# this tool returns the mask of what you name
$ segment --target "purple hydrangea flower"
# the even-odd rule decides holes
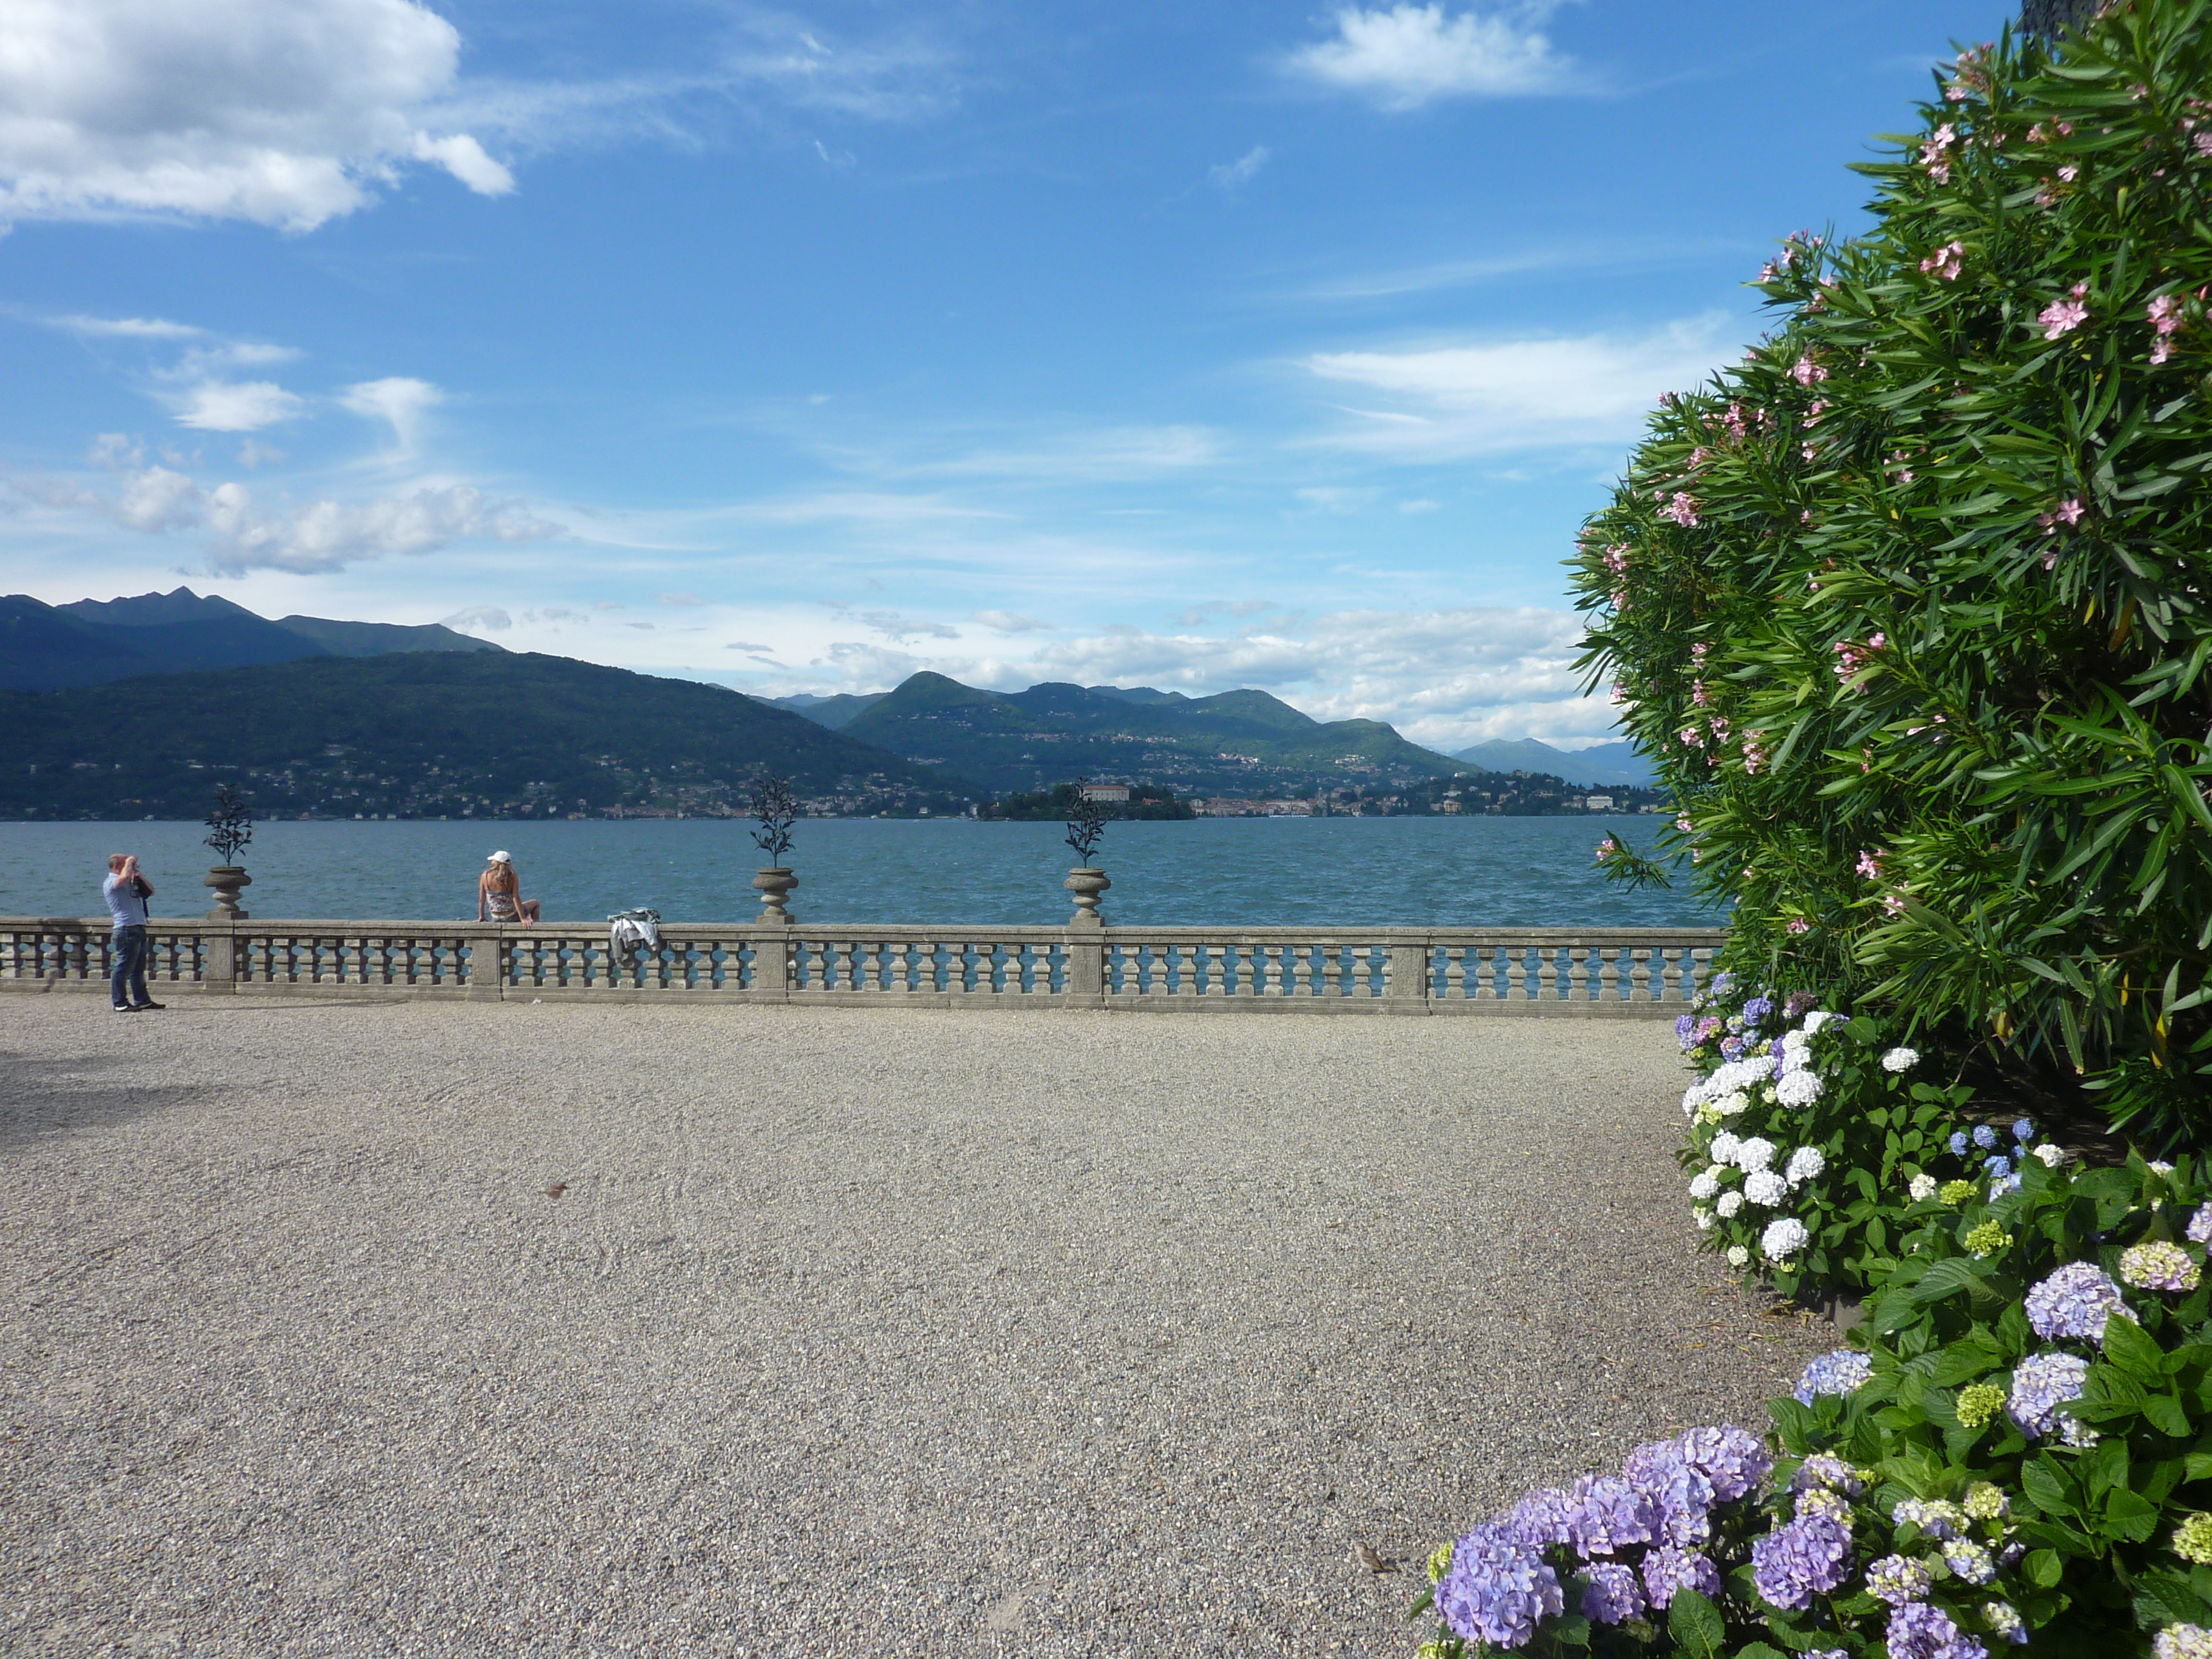
[[[2032,1120],[2024,1117],[2013,1123],[2012,1131],[2014,1140],[2022,1146],[2027,1146],[2033,1139],[2035,1130]]]
[[[1686,1052],[1694,1045],[1694,1036],[1697,1022],[1694,1015],[1685,1013],[1678,1018],[1674,1026],[1680,1046]]]
[[[2002,1180],[2012,1174],[2012,1165],[2010,1160],[2002,1156],[1993,1156],[1985,1160],[1984,1173],[1996,1180]]]
[[[1933,1576],[1926,1565],[1908,1557],[1894,1554],[1876,1560],[1865,1570],[1866,1589],[1877,1598],[1894,1607],[1924,1600],[1933,1587]]]
[[[1624,1547],[1653,1541],[1657,1530],[1658,1508],[1651,1498],[1618,1476],[1583,1476],[1577,1481],[1569,1496],[1571,1506],[1567,1520],[1567,1544],[1585,1559],[1613,1555]]]
[[[2063,1266],[2026,1292],[2025,1310],[2033,1330],[2046,1340],[2083,1340],[2100,1343],[2111,1316],[2130,1316],[2119,1285],[2093,1262],[2077,1261]]]
[[[1986,1152],[1995,1148],[1998,1141],[1996,1132],[1989,1125],[1982,1124],[1975,1127],[1972,1133],[1972,1142],[1978,1147]]]
[[[1722,1581],[1717,1566],[1705,1554],[1664,1544],[1647,1553],[1643,1565],[1643,1579],[1651,1607],[1665,1610],[1679,1589],[1690,1589],[1712,1598],[1719,1596]]]
[[[1683,1460],[1711,1482],[1717,1502],[1731,1502],[1744,1496],[1759,1485],[1773,1468],[1774,1458],[1760,1437],[1733,1425],[1694,1428],[1679,1437],[1676,1443]]]
[[[1887,1641],[1891,1659],[1988,1659],[1986,1648],[1978,1639],[1962,1632],[1948,1614],[1929,1602],[1914,1602],[1898,1607],[1888,1622]]]
[[[1863,1484],[1850,1464],[1842,1458],[1826,1453],[1815,1453],[1805,1458],[1791,1478],[1790,1489],[1799,1493],[1817,1487],[1838,1491],[1853,1498],[1863,1492]]]
[[[1807,1364],[1793,1395],[1802,1403],[1809,1407],[1819,1395],[1847,1395],[1863,1385],[1872,1376],[1873,1367],[1870,1357],[1845,1348],[1817,1356]]]
[[[1799,1611],[1809,1605],[1813,1595],[1836,1589],[1846,1576],[1852,1540],[1849,1528],[1832,1516],[1816,1515],[1796,1519],[1753,1541],[1751,1554],[1754,1583],[1759,1595],[1773,1607]]]
[[[1949,1149],[1954,1155],[1963,1157],[1966,1154],[1968,1144],[1968,1138],[1964,1132],[1955,1132],[1949,1137],[1948,1143]]]
[[[1747,1001],[1742,1007],[1742,1018],[1747,1029],[1758,1025],[1774,1012],[1774,1005],[1771,999],[1761,994]]]
[[[1564,1601],[1557,1574],[1535,1553],[1518,1547],[1488,1528],[1478,1528],[1455,1546],[1450,1569],[1436,1588],[1435,1605],[1447,1626],[1463,1640],[1487,1642],[1504,1648],[1521,1647],[1532,1638],[1540,1620],[1563,1612]]]
[[[1813,1007],[1819,999],[1814,994],[1802,991],[1790,993],[1784,1002],[1784,1020],[1794,1021]]]
[[[1726,1061],[1732,1063],[1743,1058],[1746,1045],[1742,1038],[1735,1035],[1723,1039],[1720,1046],[1721,1054]]]
[[[2089,1362],[2075,1355],[2048,1352],[2025,1358],[2015,1370],[2007,1410],[2014,1421],[2030,1439],[2048,1434],[2059,1425],[2060,1407],[2081,1396]]]
[[[2198,1208],[2186,1225],[2185,1235],[2189,1241],[2212,1245],[2212,1201],[2208,1201]]]
[[[1663,1542],[1680,1546],[1704,1542],[1711,1534],[1707,1514],[1716,1497],[1711,1481],[1684,1458],[1678,1442],[1664,1441],[1638,1447],[1625,1462],[1622,1475],[1631,1485],[1650,1498],[1658,1510],[1657,1535]]]
[[[1598,1624],[1620,1624],[1642,1613],[1645,1601],[1632,1568],[1615,1563],[1599,1563],[1589,1569],[1589,1582],[1581,1603],[1583,1615]]]
[[[1567,1541],[1572,1505],[1567,1493],[1557,1488],[1543,1488],[1529,1492],[1513,1507],[1495,1517],[1489,1526],[1498,1536],[1524,1549],[1537,1552]]]

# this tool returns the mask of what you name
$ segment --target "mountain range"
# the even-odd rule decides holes
[[[1088,687],[1047,682],[1010,695],[973,688],[926,671],[880,696],[782,701],[779,705],[849,737],[969,779],[992,793],[1033,792],[1079,776],[1157,782],[1186,796],[1298,796],[1350,786],[1381,787],[1449,775],[1462,769],[1450,757],[1412,744],[1384,723],[1359,720],[1320,722],[1261,690],[1242,690],[1200,698],[1148,688]]]
[[[812,813],[959,812],[975,797],[972,786],[726,689],[533,653],[434,652],[303,659],[38,693],[0,692],[0,816],[16,817],[198,817],[206,811],[217,782],[228,781],[266,816],[550,817],[608,814],[716,816],[746,811],[752,783],[764,771],[784,773]]]
[[[1575,751],[1564,751],[1534,738],[1515,739],[1492,739],[1454,752],[1454,758],[1488,771],[1508,773],[1517,771],[1556,776],[1567,782],[1583,787],[1613,785],[1650,787],[1657,777],[1651,763],[1631,743],[1618,741],[1599,744]]]
[[[100,601],[86,599],[56,606],[22,594],[0,597],[0,690],[38,691],[88,686],[136,677],[266,665],[319,657],[359,657],[419,652],[501,653],[501,647],[434,624],[411,627],[292,616],[273,622],[218,596],[200,596],[183,586],[172,592]]]

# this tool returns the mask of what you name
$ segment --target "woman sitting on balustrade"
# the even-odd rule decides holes
[[[540,908],[538,901],[520,899],[519,878],[508,852],[497,850],[489,856],[488,866],[480,878],[477,921],[532,926],[538,920]]]

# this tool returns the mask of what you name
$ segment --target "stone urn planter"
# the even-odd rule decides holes
[[[762,869],[750,884],[762,892],[763,909],[758,920],[763,925],[790,926],[796,920],[786,908],[787,896],[799,883],[788,867]]]
[[[240,905],[240,890],[251,884],[251,878],[242,866],[221,866],[212,868],[204,881],[204,885],[214,890],[218,907],[207,914],[207,919],[234,921],[248,919],[248,914]]]
[[[1073,895],[1077,910],[1068,925],[1075,927],[1103,927],[1103,919],[1099,909],[1101,896],[1112,885],[1103,870],[1094,867],[1079,867],[1072,870],[1062,886]]]

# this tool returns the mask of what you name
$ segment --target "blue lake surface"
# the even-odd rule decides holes
[[[1231,819],[1109,824],[1100,860],[1114,884],[1103,907],[1109,921],[1133,925],[1622,927],[1715,926],[1723,919],[1685,890],[1630,893],[1605,883],[1593,862],[1595,845],[1608,833],[1647,850],[1663,821],[1655,817],[1589,816],[1555,818],[1455,817]],[[763,861],[740,822],[689,819],[580,822],[276,821],[260,826],[242,858],[253,880],[243,896],[249,913],[263,918],[473,919],[476,878],[495,848],[514,854],[525,896],[540,899],[547,921],[599,921],[613,909],[650,905],[672,922],[751,920],[760,907],[749,882]],[[824,818],[800,822],[788,860],[800,878],[791,910],[805,923],[1059,925],[1073,909],[1060,884],[1073,861],[1056,824]],[[74,916],[104,914],[99,890],[109,852],[136,851],[156,889],[156,916],[201,915],[212,905],[201,880],[212,860],[197,823],[0,823],[0,915]]]

